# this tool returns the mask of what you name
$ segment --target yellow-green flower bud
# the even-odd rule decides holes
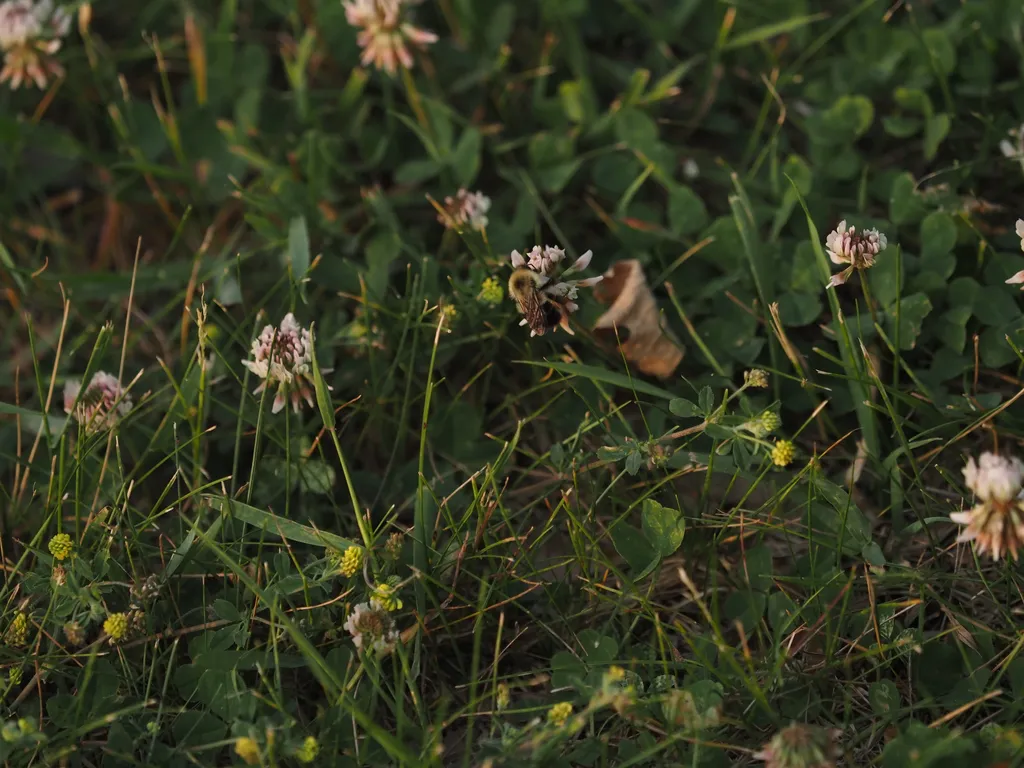
[[[52,537],[48,543],[48,549],[52,556],[58,561],[62,561],[72,554],[74,546],[71,537],[65,533],[60,533]]]

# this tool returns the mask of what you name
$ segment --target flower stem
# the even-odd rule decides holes
[[[403,83],[405,87],[406,93],[410,106],[427,135],[433,138],[433,132],[422,105],[422,101],[410,72],[406,67],[402,66],[401,68]]]
[[[865,271],[862,269],[858,271],[863,293],[871,315],[873,324],[879,327],[881,327],[876,310],[876,305],[872,297]]]
[[[353,484],[349,467],[342,448],[338,439],[335,427],[328,430],[336,451],[350,497],[357,523],[364,546],[368,555],[372,548],[373,539],[367,523],[364,519],[358,497]]]

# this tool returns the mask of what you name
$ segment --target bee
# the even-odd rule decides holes
[[[549,278],[524,267],[515,269],[509,279],[508,287],[510,293],[517,303],[520,312],[533,333],[539,336],[550,330],[562,327],[569,335],[574,334],[569,325],[569,311],[557,298],[549,295],[542,290]]]

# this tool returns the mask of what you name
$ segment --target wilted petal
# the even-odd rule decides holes
[[[833,288],[844,284],[852,273],[852,268],[849,268],[833,275],[825,288]]]
[[[422,47],[437,42],[439,38],[436,34],[427,30],[421,29],[410,24],[403,24],[401,28],[403,34],[407,38],[414,44]]]
[[[70,380],[66,382],[63,395],[64,409],[66,413],[71,413],[72,409],[81,389],[81,382],[77,380]]]
[[[394,53],[404,68],[411,69],[414,64],[414,59],[408,49],[405,45],[396,44],[394,47]]]
[[[1004,282],[1007,284],[1024,284],[1024,270],[1021,270],[1009,278]]]
[[[977,539],[978,532],[970,528],[966,528],[956,538],[956,543],[967,543]]]

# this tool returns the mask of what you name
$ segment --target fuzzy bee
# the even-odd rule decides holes
[[[573,334],[569,324],[569,315],[579,308],[575,302],[579,287],[592,286],[601,280],[602,276],[573,280],[564,280],[568,275],[586,269],[593,255],[589,250],[567,269],[561,271],[557,279],[553,276],[559,271],[559,262],[564,258],[564,252],[561,248],[535,246],[526,257],[514,250],[511,255],[513,271],[508,283],[509,293],[515,300],[523,319],[520,324],[529,326],[533,335],[543,335],[548,331],[562,327],[568,334]]]
[[[525,267],[515,269],[509,279],[508,288],[527,324],[535,335],[542,335],[546,332],[561,327],[569,334],[574,334],[569,325],[569,312],[565,305],[542,290],[550,279]]]

